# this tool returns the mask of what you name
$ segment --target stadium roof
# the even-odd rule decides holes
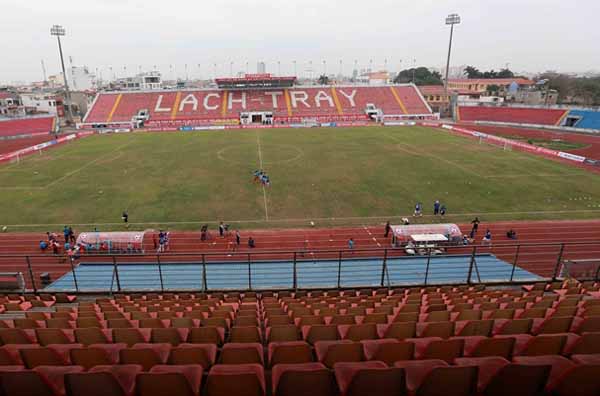
[[[289,76],[273,76],[270,74],[246,74],[245,76],[232,78],[217,78],[215,81],[219,87],[228,88],[241,88],[264,87],[291,86],[295,83],[297,77]]]
[[[523,78],[497,78],[495,79],[449,79],[448,82],[451,83],[470,83],[475,84],[498,85],[509,85],[515,82],[520,85],[534,85],[535,83],[534,81],[529,79]]]

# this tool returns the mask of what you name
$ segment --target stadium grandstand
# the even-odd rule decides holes
[[[40,116],[38,117],[14,118],[0,118],[0,138],[5,137],[10,137],[25,136],[30,137],[34,135],[46,135],[57,131],[57,121],[55,116]]]
[[[536,108],[530,108],[506,106],[471,106],[459,105],[457,115],[457,120],[463,122],[473,122],[482,121],[527,124],[544,125],[559,126],[569,111],[562,109]]]
[[[583,110],[560,107],[521,107],[517,105],[480,105],[461,104],[457,105],[456,118],[458,122],[497,123],[531,126],[558,127],[564,127],[585,130],[600,130],[600,111],[596,110]]]
[[[207,125],[228,123],[232,124],[253,125],[261,124],[286,125],[306,122],[365,121],[383,119],[431,119],[436,117],[416,87],[412,84],[376,86],[294,86],[295,77],[273,77],[269,75],[247,75],[242,78],[216,80],[219,89],[181,91],[139,92],[113,92],[99,93],[80,127],[107,126],[114,124],[142,124],[147,127],[161,127],[185,125]]]
[[[45,114],[33,117],[0,119],[0,396],[600,396],[600,110],[549,106],[550,79],[515,77],[507,62],[519,69],[589,67],[593,20],[584,6],[557,30],[555,7],[547,7],[539,18],[539,5],[515,9],[499,2],[460,4],[468,29],[460,31],[461,15],[452,13],[435,25],[424,18],[458,2],[310,4],[272,1],[235,7],[225,2],[176,4],[111,2],[95,8],[85,2],[41,7],[34,2],[4,6],[16,44],[6,51],[10,66],[1,77],[18,85],[0,90],[0,115]],[[73,27],[51,26],[59,53],[46,70],[46,48],[25,57],[14,49],[41,49],[38,21],[61,20]],[[455,36],[477,37],[451,63]],[[43,80],[24,86],[17,82],[40,73],[23,61],[41,60]],[[521,90],[535,93],[536,102],[508,94]],[[527,37],[504,51],[498,45],[514,37]],[[480,71],[464,62],[497,68],[503,62],[501,71]],[[440,34],[442,22],[450,29],[449,46]],[[440,67],[438,49],[448,50],[445,67]],[[249,74],[249,60],[255,60],[257,74]],[[73,59],[102,63],[77,66]]]

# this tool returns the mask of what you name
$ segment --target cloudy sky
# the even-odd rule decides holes
[[[373,68],[382,68],[386,62],[390,70],[411,66],[416,58],[417,65],[440,67],[445,63],[449,30],[443,23],[447,13],[458,12],[464,21],[456,30],[452,65],[472,64],[482,68],[500,68],[509,63],[513,70],[537,72],[550,69],[568,72],[600,69],[600,31],[598,24],[600,1],[592,0],[277,0],[0,0],[0,25],[3,60],[0,64],[0,82],[42,80],[41,59],[46,63],[48,74],[58,73],[59,63],[55,39],[48,34],[51,24],[61,24],[68,30],[63,45],[67,60],[72,57],[74,65],[85,65],[109,77],[111,67],[117,76],[157,67],[168,78],[175,74],[184,78],[186,63],[189,77],[212,77],[216,68],[218,76],[228,75],[233,61],[233,71],[245,71],[247,61],[251,72],[255,72],[257,60],[264,60],[270,73],[293,74],[295,59],[299,76],[304,76],[311,60],[316,72],[337,73],[342,66],[344,73],[350,73],[356,60],[360,68],[368,66],[372,60]]]

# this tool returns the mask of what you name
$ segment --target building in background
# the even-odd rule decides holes
[[[463,91],[473,91],[483,93],[489,92],[493,88],[498,88],[498,91],[506,91],[504,92],[514,91],[534,86],[535,82],[532,80],[521,78],[501,78],[497,79],[448,79],[448,88]]]
[[[141,73],[133,77],[129,77],[123,78],[118,79],[112,83],[112,89],[123,90],[129,90],[127,91],[136,90],[153,90],[162,89],[162,82],[161,73],[157,71],[152,71],[150,72]]]
[[[56,115],[60,117],[64,117],[64,106],[62,97],[56,94],[34,93],[25,93],[20,96],[22,104],[28,114],[37,114],[42,113]]]
[[[257,63],[257,74],[266,74],[267,70],[265,62],[260,61],[260,62]]]
[[[67,78],[70,84],[70,88],[74,91],[86,91],[95,90],[97,87],[96,76],[88,71],[87,67],[72,66],[67,69]]]
[[[6,117],[25,116],[25,110],[21,103],[19,95],[17,93],[6,90],[2,90],[0,93],[0,117]]]

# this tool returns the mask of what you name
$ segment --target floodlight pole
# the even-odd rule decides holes
[[[461,23],[461,19],[459,15],[454,13],[449,15],[448,16],[445,21],[446,25],[451,25],[449,44],[447,59],[445,75],[444,86],[445,96],[449,95],[448,94],[448,81],[451,52],[452,47],[453,33],[454,25]]]
[[[67,113],[67,120],[69,124],[73,124],[73,117],[71,109],[71,97],[69,88],[67,78],[64,61],[62,48],[61,41],[60,37],[66,34],[65,28],[60,25],[53,25],[51,28],[51,35],[56,36],[57,38],[60,58],[63,76],[65,92],[65,97]]]

